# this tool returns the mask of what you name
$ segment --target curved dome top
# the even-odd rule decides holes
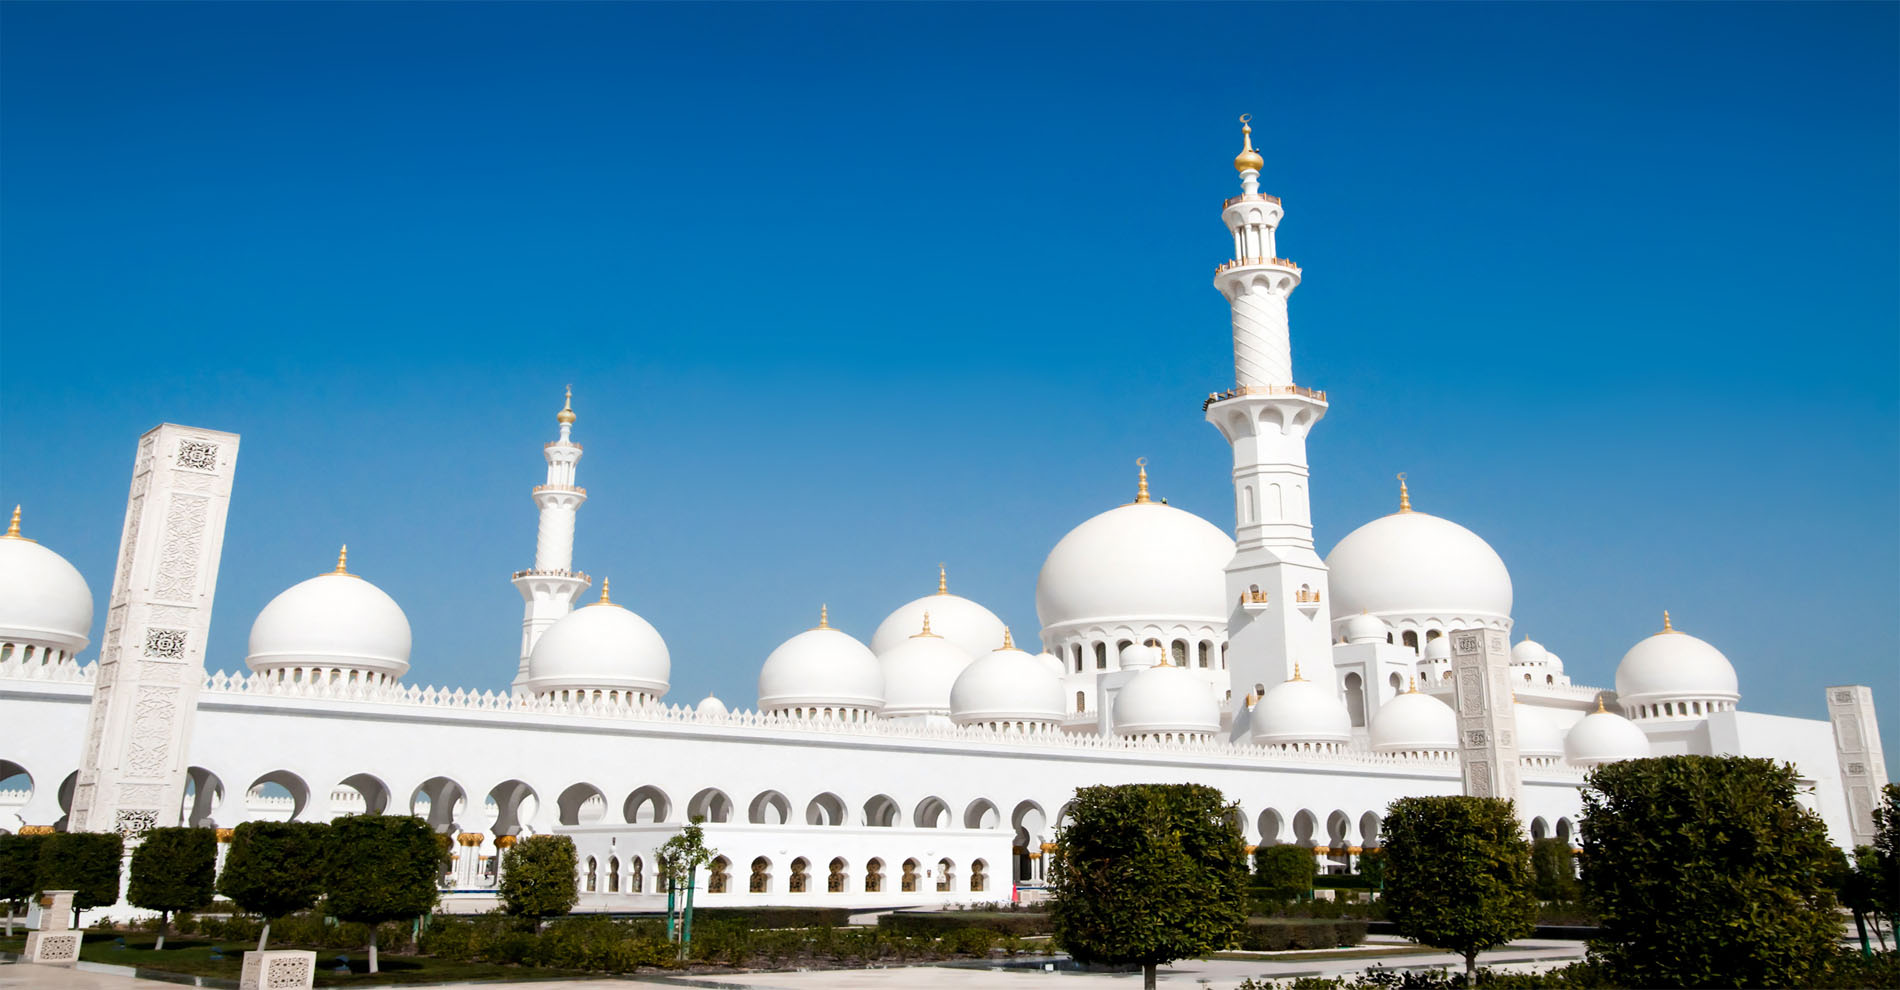
[[[1513,600],[1512,583],[1503,561],[1487,543],[1465,527],[1439,517],[1407,509],[1364,524],[1343,538],[1327,556],[1335,615],[1366,611],[1376,615],[1401,613],[1509,619]]]
[[[1564,740],[1564,753],[1566,761],[1578,767],[1588,767],[1621,760],[1647,758],[1650,754],[1649,740],[1645,733],[1631,721],[1618,714],[1604,710],[1599,700],[1599,710],[1586,716],[1571,727]]]
[[[1168,665],[1146,668],[1126,682],[1115,695],[1111,711],[1116,733],[1126,735],[1166,733],[1214,733],[1220,730],[1219,708],[1208,682],[1188,669]]]
[[[695,708],[696,715],[700,717],[726,717],[729,713],[729,709],[718,697],[709,694],[706,698],[702,699]]]
[[[331,667],[362,670],[397,679],[408,670],[412,640],[410,626],[403,611],[391,597],[369,581],[347,572],[345,555],[340,555],[336,571],[300,582],[279,594],[260,611],[251,628],[246,663],[255,672],[302,666]]]
[[[0,642],[56,648],[73,655],[88,646],[93,613],[93,599],[87,583],[77,569],[57,553],[19,534],[20,509],[16,507],[7,535],[0,537]]]
[[[940,571],[939,592],[906,603],[892,612],[879,624],[870,641],[870,650],[880,656],[917,633],[925,613],[929,614],[933,632],[947,640],[971,657],[980,656],[994,649],[1002,640],[1005,629],[1003,621],[981,604],[948,592],[945,578]]]
[[[576,610],[557,621],[542,634],[530,655],[526,690],[536,694],[565,690],[593,690],[644,693],[657,701],[670,687],[670,653],[661,635],[646,619],[606,599],[606,587],[603,583],[603,599]]]
[[[1202,518],[1159,502],[1137,501],[1096,515],[1069,531],[1050,552],[1039,574],[1036,595],[1038,617],[1045,629],[1067,624],[1124,620],[1190,620],[1224,625],[1228,613],[1224,571],[1236,548],[1227,534]]]
[[[958,675],[950,691],[950,715],[959,724],[987,721],[1032,721],[1040,723],[1058,722],[1065,716],[1064,693],[1059,674],[1044,662],[1046,656],[1034,656],[1012,647],[1004,647],[977,658]]]
[[[1449,636],[1439,636],[1428,639],[1423,648],[1423,659],[1429,662],[1448,661],[1450,656]]]
[[[1703,640],[1673,629],[1665,612],[1664,630],[1640,641],[1624,655],[1614,675],[1619,704],[1631,705],[1679,698],[1733,700],[1739,699],[1738,679],[1733,666],[1721,652]]]
[[[1251,735],[1252,741],[1263,745],[1347,742],[1351,736],[1351,719],[1341,699],[1324,684],[1296,677],[1269,690],[1253,709]]]
[[[1541,708],[1519,702],[1512,707],[1516,730],[1518,751],[1522,756],[1560,758],[1564,755],[1564,736],[1549,712]]]
[[[965,669],[972,665],[972,657],[947,639],[934,632],[927,618],[920,630],[879,655],[878,660],[883,676],[885,699],[882,713],[888,716],[950,713],[952,688]]]
[[[1527,637],[1512,647],[1510,653],[1510,660],[1511,664],[1528,665],[1536,665],[1546,663],[1549,657],[1548,651],[1539,643]]]
[[[1348,643],[1385,642],[1389,633],[1388,626],[1381,620],[1365,611],[1351,616],[1344,623],[1344,635]]]
[[[876,710],[884,704],[884,682],[877,657],[855,638],[830,627],[822,613],[820,626],[791,637],[768,655],[759,675],[759,704],[761,711],[775,711],[797,707],[826,706]]]
[[[1417,692],[1415,687],[1407,693],[1398,695],[1378,709],[1369,732],[1373,750],[1380,752],[1398,752],[1455,750],[1459,748],[1455,713],[1447,704],[1430,695]]]

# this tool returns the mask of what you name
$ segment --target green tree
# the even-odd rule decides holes
[[[13,937],[13,918],[41,889],[39,882],[39,865],[40,849],[45,837],[41,835],[0,834],[0,903],[4,903],[7,913],[6,936]]]
[[[656,857],[659,875],[667,893],[667,932],[669,940],[674,938],[675,891],[683,888],[685,893],[680,919],[677,956],[682,960],[686,958],[691,939],[694,888],[697,869],[709,863],[717,856],[717,851],[705,846],[703,830],[704,815],[694,815],[682,830],[662,844]]]
[[[215,830],[203,828],[167,827],[151,829],[145,833],[131,857],[127,899],[134,906],[162,912],[156,948],[163,949],[171,912],[193,910],[210,903],[214,895],[216,848]]]
[[[1259,888],[1263,897],[1282,901],[1310,898],[1318,868],[1314,853],[1308,848],[1283,844],[1260,846],[1254,853],[1254,885]]]
[[[58,833],[46,837],[40,848],[39,879],[41,890],[75,890],[73,905],[75,928],[81,910],[116,903],[119,896],[123,841],[117,833]]]
[[[1538,904],[1532,892],[1531,851],[1521,832],[1512,802],[1498,799],[1456,796],[1402,798],[1391,803],[1382,830],[1386,863],[1384,901],[1388,918],[1396,924],[1401,935],[1421,943],[1458,952],[1465,958],[1467,986],[1474,983],[1479,952],[1532,933]]]
[[[325,885],[328,911],[342,920],[369,924],[371,933],[368,948],[369,972],[379,972],[376,926],[383,922],[419,916],[431,910],[436,902],[439,846],[424,820],[410,816],[357,815],[337,819],[330,827],[330,858]]]
[[[1590,772],[1583,795],[1583,880],[1587,899],[1598,915],[1605,937],[1591,946],[1614,983],[1640,987],[1803,986],[1824,966],[1842,932],[1827,879],[1837,855],[1819,818],[1799,805],[1795,768],[1768,760],[1739,757],[1673,756],[1605,764]]]
[[[1248,874],[1242,836],[1232,816],[1233,808],[1214,787],[1195,784],[1137,784],[1081,788],[1072,803],[1068,825],[1059,832],[1048,876],[1053,899],[1050,909],[1056,943],[1081,963],[1140,964],[1147,990],[1154,988],[1158,965],[1219,950],[1233,944],[1246,919]]]
[[[327,862],[330,825],[318,823],[253,821],[236,825],[216,889],[244,911],[259,915],[263,921],[257,951],[266,949],[272,920],[313,906],[321,895]]]
[[[562,835],[535,835],[518,842],[503,853],[499,894],[506,913],[535,919],[538,929],[545,917],[569,913],[578,901],[577,856],[572,839]]]
[[[1889,783],[1883,786],[1883,801],[1873,812],[1875,834],[1873,846],[1874,860],[1871,866],[1876,878],[1876,890],[1873,898],[1876,909],[1890,924],[1900,917],[1900,784]]]
[[[1557,836],[1532,840],[1531,852],[1534,875],[1533,893],[1539,900],[1566,902],[1578,900],[1581,894],[1581,885],[1577,879],[1575,854],[1568,841]]]

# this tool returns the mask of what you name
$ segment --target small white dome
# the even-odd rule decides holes
[[[823,625],[789,638],[768,656],[759,674],[759,710],[769,712],[795,708],[834,707],[875,711],[884,705],[884,683],[878,659],[862,643],[842,632]]]
[[[883,676],[885,699],[882,713],[887,717],[936,714],[948,715],[951,710],[951,691],[958,678],[972,663],[971,656],[945,638],[935,634],[933,629],[926,627],[880,655],[878,659]]]
[[[1508,622],[1513,600],[1512,582],[1503,561],[1487,543],[1465,527],[1423,512],[1403,511],[1368,522],[1344,537],[1326,558],[1335,616],[1366,611],[1376,616],[1435,616],[1449,622],[1472,619]]]
[[[1449,636],[1440,636],[1429,639],[1426,643],[1423,650],[1423,659],[1429,662],[1449,661],[1451,656],[1449,645]]]
[[[1719,650],[1697,637],[1673,630],[1665,613],[1665,629],[1639,642],[1624,655],[1615,673],[1617,700],[1627,710],[1634,706],[1678,700],[1705,700],[1734,701],[1739,699],[1738,679],[1733,666]]]
[[[617,691],[646,695],[651,701],[663,697],[670,687],[670,653],[660,633],[646,620],[618,604],[603,600],[575,610],[555,623],[540,636],[530,656],[525,690],[529,693]]]
[[[1313,743],[1343,743],[1350,740],[1352,728],[1351,719],[1341,698],[1326,685],[1301,678],[1289,680],[1267,691],[1252,710],[1251,738],[1256,744],[1269,745]]]
[[[1350,616],[1344,623],[1344,635],[1348,643],[1385,642],[1390,631],[1383,621],[1365,612]]]
[[[1045,650],[1035,656],[1059,678],[1066,675],[1068,671],[1062,659]]]
[[[1524,665],[1538,665],[1547,662],[1549,656],[1548,652],[1542,645],[1531,639],[1526,638],[1510,648],[1511,664]]]
[[[695,709],[696,715],[703,718],[714,717],[726,717],[729,713],[729,709],[722,701],[715,696],[709,694],[706,698],[700,701]]]
[[[1447,704],[1428,694],[1420,693],[1413,689],[1386,702],[1378,709],[1370,731],[1371,745],[1376,752],[1456,751],[1459,747],[1456,714]]]
[[[65,558],[34,541],[15,534],[0,538],[0,642],[49,647],[74,655],[88,646],[94,599],[84,578]]]
[[[1208,682],[1187,669],[1170,665],[1152,667],[1138,673],[1116,692],[1111,711],[1115,732],[1124,735],[1148,735],[1164,733],[1211,734],[1220,730],[1219,707]]]
[[[929,614],[932,631],[947,640],[971,657],[980,656],[996,648],[1003,638],[1006,629],[1002,620],[985,607],[971,600],[947,592],[947,582],[940,574],[940,592],[910,601],[893,611],[879,624],[870,641],[870,650],[879,656],[902,643],[918,631],[925,613]]]
[[[1137,502],[1115,508],[1086,520],[1064,536],[1050,552],[1039,574],[1036,595],[1038,617],[1045,629],[1069,624],[1139,620],[1162,620],[1225,625],[1228,609],[1224,570],[1234,555],[1234,543],[1223,531],[1195,515],[1158,502]]]
[[[369,581],[344,571],[340,560],[339,570],[300,582],[276,596],[260,611],[251,628],[246,663],[254,671],[261,672],[302,667],[359,670],[396,679],[407,671],[412,642],[410,626],[403,611],[391,597]]]
[[[1568,763],[1580,767],[1589,767],[1616,761],[1645,758],[1651,755],[1648,738],[1641,728],[1622,716],[1605,710],[1600,705],[1599,710],[1586,716],[1571,727],[1564,740],[1564,755]]]
[[[1562,660],[1555,652],[1546,652],[1545,666],[1550,669],[1555,673],[1562,674],[1564,669]]]
[[[1048,655],[1034,656],[1013,648],[994,650],[969,664],[956,679],[950,691],[950,713],[952,720],[959,724],[1026,721],[1040,723],[1059,723],[1065,715],[1064,694],[1059,672],[1044,662]]]
[[[1118,659],[1121,668],[1125,670],[1145,669],[1158,666],[1165,656],[1160,648],[1140,643],[1131,643],[1121,649]]]
[[[1517,747],[1520,755],[1533,757],[1560,758],[1564,755],[1564,736],[1551,714],[1543,708],[1518,702],[1512,707],[1516,727]]]

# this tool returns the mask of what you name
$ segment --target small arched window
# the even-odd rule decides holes
[[[1086,711],[1086,694],[1082,691],[1076,691],[1075,698],[1076,712],[1080,713]]]

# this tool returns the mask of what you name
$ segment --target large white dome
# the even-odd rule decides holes
[[[889,614],[876,629],[870,641],[870,650],[879,656],[902,643],[918,631],[925,613],[929,613],[932,630],[971,657],[981,656],[997,648],[1003,639],[1005,628],[1003,621],[985,607],[969,599],[941,590],[935,594],[922,597],[906,603]],[[939,589],[946,589],[946,583],[940,575]]]
[[[1335,616],[1347,616],[1364,611],[1380,617],[1438,617],[1445,621],[1484,619],[1495,625],[1508,621],[1513,603],[1512,581],[1502,560],[1486,542],[1465,527],[1430,514],[1406,510],[1366,523],[1343,538],[1326,558]]]
[[[26,646],[50,647],[73,655],[87,647],[93,614],[93,598],[84,577],[60,555],[34,541],[18,535],[19,512],[17,507],[7,536],[0,538],[0,642]]]
[[[538,695],[567,691],[582,693],[618,691],[653,701],[663,697],[670,687],[670,653],[660,633],[641,616],[605,599],[575,610],[556,622],[541,635],[530,656],[525,690]]]
[[[1564,740],[1565,761],[1579,767],[1590,767],[1609,762],[1645,758],[1651,755],[1648,736],[1629,719],[1603,709],[1599,700],[1599,710],[1586,716],[1571,727]]]
[[[1445,703],[1430,695],[1417,692],[1415,688],[1386,702],[1378,709],[1370,730],[1370,738],[1373,749],[1379,752],[1456,751],[1459,747],[1455,712]]]
[[[948,640],[936,634],[931,625],[922,625],[922,629],[879,655],[878,659],[883,676],[885,699],[882,714],[888,717],[950,713],[952,689],[959,677],[973,662],[970,655]]]
[[[246,664],[254,671],[261,672],[306,668],[312,678],[321,670],[355,670],[396,680],[407,671],[412,642],[410,626],[403,611],[391,597],[369,581],[348,572],[340,559],[337,571],[302,581],[276,596],[260,611],[251,628]]]
[[[1542,708],[1517,702],[1513,707],[1518,752],[1525,757],[1560,758],[1564,755],[1564,735],[1551,714]]]
[[[1219,708],[1208,682],[1187,669],[1168,665],[1148,668],[1133,677],[1116,692],[1111,711],[1116,733],[1124,735],[1152,735],[1165,733],[1210,734],[1220,730]]]
[[[1264,745],[1294,745],[1306,743],[1343,743],[1350,740],[1352,728],[1351,718],[1342,701],[1327,685],[1297,677],[1268,690],[1252,711],[1251,738],[1256,743]]]
[[[790,638],[768,655],[759,675],[759,710],[767,712],[827,707],[874,712],[884,705],[884,684],[878,659],[870,650],[854,638],[823,623]]]
[[[990,652],[969,664],[955,680],[950,693],[951,719],[959,724],[1024,721],[1044,724],[1060,722],[1066,713],[1061,675],[1047,664],[1046,656],[1033,656],[1011,646]]]
[[[1678,700],[1732,702],[1739,699],[1738,678],[1732,665],[1720,651],[1697,637],[1673,630],[1665,613],[1665,629],[1640,641],[1625,654],[1616,670],[1615,679],[1618,703],[1628,710],[1640,705],[1657,705]]]
[[[1037,612],[1044,629],[1072,624],[1137,620],[1179,620],[1225,625],[1228,612],[1224,569],[1234,555],[1234,544],[1227,534],[1200,517],[1158,502],[1136,502],[1096,515],[1065,534],[1047,557],[1037,580]]]

